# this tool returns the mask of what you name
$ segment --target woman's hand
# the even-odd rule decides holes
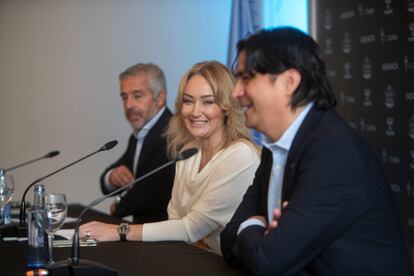
[[[92,238],[99,241],[119,241],[119,235],[117,229],[118,225],[113,224],[109,224],[96,221],[94,221],[84,224],[79,227],[79,234],[80,238]]]

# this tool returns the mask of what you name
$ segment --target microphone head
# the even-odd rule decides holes
[[[190,148],[188,149],[187,149],[181,152],[178,156],[176,160],[176,161],[180,161],[185,160],[191,157],[197,153],[198,151],[198,149],[194,148]]]
[[[60,154],[60,151],[59,151],[55,150],[57,151],[52,151],[48,153],[43,157],[45,158],[51,158],[56,156]]]
[[[106,151],[111,149],[117,145],[118,143],[118,141],[117,140],[113,140],[109,142],[104,145],[100,148],[100,151]]]

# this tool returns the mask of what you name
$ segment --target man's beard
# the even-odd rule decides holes
[[[127,110],[126,113],[127,118],[131,117],[129,116],[134,116],[143,117],[143,113],[140,111],[136,109],[132,108],[131,108]]]

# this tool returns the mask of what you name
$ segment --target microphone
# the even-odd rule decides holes
[[[117,194],[131,187],[137,183],[170,165],[176,162],[190,158],[198,152],[198,149],[194,148],[186,149],[174,159],[149,172],[126,185],[115,190],[93,201],[84,208],[80,214],[76,222],[72,242],[72,257],[67,260],[57,262],[47,266],[48,271],[53,275],[116,275],[116,271],[109,267],[90,260],[80,260],[79,255],[79,226],[85,213],[92,207],[108,198]]]
[[[58,151],[52,151],[50,152],[43,157],[47,158],[50,158],[56,156],[61,152]]]
[[[196,154],[198,151],[199,150],[195,148],[192,148],[185,150],[179,154],[177,158],[176,157],[176,161],[181,161],[189,158]]]
[[[19,228],[17,232],[18,232],[19,236],[26,236],[27,234],[26,217],[26,207],[25,198],[27,193],[31,187],[49,177],[67,168],[72,166],[81,161],[97,153],[102,151],[106,151],[111,149],[117,145],[118,141],[114,140],[107,143],[97,150],[71,163],[45,176],[39,178],[30,184],[25,190],[22,197],[21,201],[19,219]],[[53,152],[51,152],[47,154],[53,156],[54,156],[58,154],[59,153]]]
[[[32,160],[19,164],[6,169],[3,170],[5,171],[10,171],[23,166],[30,164],[43,159],[55,157],[55,156],[59,155],[60,152],[56,150],[57,151],[52,151],[41,157],[36,158]]]

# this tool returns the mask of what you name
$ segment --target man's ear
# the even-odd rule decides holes
[[[284,78],[285,90],[288,95],[292,95],[299,85],[301,81],[301,75],[299,71],[296,69],[292,68],[287,70],[282,74],[284,74]]]
[[[157,102],[157,106],[162,107],[166,104],[166,95],[165,91],[161,91],[157,97],[156,102]]]

